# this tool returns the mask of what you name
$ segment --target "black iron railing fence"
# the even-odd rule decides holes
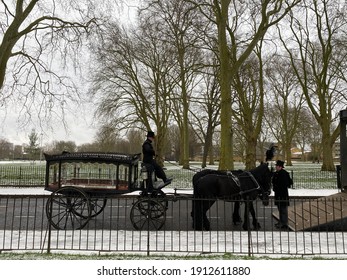
[[[45,166],[43,165],[0,165],[0,186],[44,186],[45,180]]]
[[[44,252],[75,251],[120,252],[129,251],[133,252],[162,253],[168,252],[173,253],[191,252],[198,253],[224,253],[256,255],[347,255],[347,227],[345,206],[347,202],[345,195],[315,199],[294,198],[290,199],[291,211],[296,213],[290,215],[289,229],[281,230],[276,228],[276,207],[271,199],[269,206],[263,206],[260,200],[254,201],[256,216],[260,227],[255,231],[252,218],[249,219],[249,229],[245,230],[243,210],[245,204],[241,204],[241,215],[243,222],[239,224],[234,223],[232,218],[234,209],[235,201],[218,200],[206,214],[211,225],[211,231],[193,230],[191,213],[192,205],[192,196],[168,195],[164,206],[164,212],[160,214],[153,214],[151,218],[146,220],[141,229],[135,230],[132,221],[132,211],[139,197],[127,195],[119,197],[108,197],[104,209],[97,215],[91,218],[83,229],[55,229],[49,222],[50,212],[47,216],[47,203],[49,196],[0,196],[0,251],[25,250]],[[161,229],[154,229],[147,223],[157,219],[165,219]],[[72,216],[77,214],[76,208],[65,208],[66,204],[61,204],[62,211],[69,212]],[[163,203],[162,198],[158,203]]]
[[[0,186],[6,187],[11,186],[16,186],[43,187],[45,182],[45,164],[31,165],[10,165],[0,164]],[[339,187],[338,181],[340,169],[338,167],[336,172],[332,171],[321,171],[316,168],[312,169],[304,168],[302,169],[292,170],[288,170],[293,178],[294,183],[293,187],[301,189],[303,188],[310,189],[333,189]],[[174,177],[174,187],[179,188],[192,188],[192,178],[197,170],[187,170],[179,168],[168,168],[166,171],[169,177]]]

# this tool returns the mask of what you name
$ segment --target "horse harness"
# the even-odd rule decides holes
[[[261,188],[258,182],[250,171],[245,171],[245,172],[251,179],[254,184],[255,184],[256,188],[254,189],[243,191],[242,192],[241,185],[240,186],[240,195],[243,195],[254,191],[255,190],[259,191],[260,189],[261,191]]]
[[[230,178],[240,189],[240,193],[238,194],[242,195],[246,194],[255,190],[259,191],[261,188],[258,182],[255,178],[252,173],[248,171],[244,171],[244,173],[246,173],[248,177],[250,177],[253,183],[255,184],[256,188],[254,189],[243,191],[242,191],[240,179],[230,171],[227,171],[226,174],[229,180]]]
[[[232,177],[231,178],[237,186],[241,189],[241,183],[238,177],[231,172],[232,171],[227,171],[226,174],[228,177],[228,178]]]

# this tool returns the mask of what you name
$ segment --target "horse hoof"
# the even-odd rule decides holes
[[[240,225],[242,222],[242,220],[237,220],[232,222],[234,223],[232,224],[236,225]]]
[[[257,230],[261,229],[261,225],[259,223],[255,225],[254,224],[254,229]]]
[[[193,230],[196,231],[203,231],[204,229],[203,225],[197,225],[193,223],[192,226]]]
[[[210,223],[204,223],[203,226],[204,230],[208,231],[212,230],[211,229]]]
[[[196,231],[203,231],[203,228],[201,227],[193,227],[193,230]]]

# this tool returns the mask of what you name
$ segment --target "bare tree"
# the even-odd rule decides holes
[[[36,159],[37,159],[39,152],[40,147],[39,146],[39,136],[35,129],[32,129],[30,134],[28,136],[29,140],[29,144],[27,148],[27,151],[29,155],[29,158],[33,160]]]
[[[320,160],[320,155],[321,147],[317,146],[317,143],[321,143],[321,135],[319,126],[316,120],[309,109],[308,107],[303,107],[300,113],[298,121],[298,126],[295,135],[294,140],[297,146],[300,147],[301,153],[301,157],[304,161],[308,160],[307,154],[310,149],[313,157],[312,159],[316,158],[316,160]]]
[[[4,138],[0,138],[0,160],[7,159],[11,159],[14,155],[13,156],[14,151],[14,147],[12,143],[9,142],[9,141]]]
[[[122,130],[136,127],[149,130],[156,130],[156,152],[160,163],[163,159],[164,140],[166,136],[170,115],[170,97],[176,82],[173,77],[172,70],[177,63],[172,56],[172,47],[162,42],[161,34],[157,32],[160,28],[160,23],[154,22],[149,21],[140,21],[139,26],[128,35],[127,31],[123,30],[114,22],[105,27],[102,37],[96,38],[94,47],[95,61],[93,70],[94,78],[94,86],[92,90],[99,103],[97,112],[99,117],[118,129]]]
[[[192,99],[191,113],[193,120],[192,125],[195,129],[195,133],[200,141],[203,145],[202,168],[206,167],[208,155],[210,155],[209,160],[209,164],[214,164],[213,143],[213,138],[214,132],[217,126],[220,125],[220,95],[219,84],[217,78],[218,67],[210,67],[212,68],[206,69],[198,89],[198,95]]]
[[[266,115],[268,123],[271,123],[270,127],[273,134],[282,149],[284,158],[283,158],[288,166],[292,165],[291,158],[291,150],[294,138],[297,132],[297,129],[299,125],[299,118],[301,114],[301,109],[304,103],[304,96],[301,89],[298,84],[295,74],[292,68],[290,60],[287,57],[279,55],[273,55],[266,71],[267,80],[270,94],[268,96],[269,103],[271,107],[270,112],[267,116]]]
[[[75,142],[73,141],[65,141],[61,140],[63,141],[54,141],[50,144],[45,147],[45,152],[49,154],[59,154],[65,151],[68,152],[75,152],[77,151],[77,147]]]
[[[118,149],[116,147],[121,138],[118,130],[116,126],[110,125],[105,124],[100,127],[96,135],[95,140],[95,141],[98,145],[98,150],[102,152],[114,152]]]
[[[237,124],[237,126],[242,132],[246,156],[245,161],[246,169],[251,169],[255,167],[256,161],[256,156],[257,140],[261,131],[261,127],[264,113],[264,99],[265,93],[264,89],[263,66],[263,62],[261,48],[261,42],[256,49],[257,49],[239,69],[239,71],[234,75],[234,79],[232,81],[233,96],[234,101],[232,114]]]
[[[242,65],[247,59],[254,49],[257,44],[264,36],[270,27],[276,24],[282,20],[294,6],[298,4],[301,0],[284,1],[280,0],[268,0],[259,2],[254,0],[242,1],[220,0],[215,0],[211,2],[196,2],[196,5],[217,27],[220,67],[221,68],[219,77],[221,90],[221,129],[220,158],[219,169],[233,169],[232,130],[232,116],[231,107],[232,103],[231,94],[231,86],[230,82],[234,77]]]
[[[167,146],[165,152],[165,158],[168,160],[174,160],[178,162],[180,157],[180,132],[178,126],[175,124],[171,124],[168,129],[167,140]]]
[[[201,52],[199,48],[201,45],[201,35],[198,31],[202,24],[202,20],[194,6],[187,1],[183,0],[161,0],[157,1],[149,1],[148,5],[143,10],[141,15],[147,22],[154,19],[158,23],[160,23],[161,29],[157,31],[162,35],[162,39],[167,44],[172,45],[173,54],[177,62],[176,68],[177,82],[177,90],[173,91],[172,102],[174,108],[173,112],[177,123],[180,129],[181,143],[181,156],[180,161],[184,168],[189,168],[189,114],[190,101],[193,89],[195,85],[196,73],[197,69],[201,67]]]
[[[53,112],[58,113],[58,107],[64,115],[66,102],[78,99],[78,93],[74,82],[68,77],[75,72],[77,52],[73,51],[81,47],[85,36],[94,25],[95,19],[91,12],[94,7],[94,1],[90,0],[75,1],[37,0],[23,1],[25,0],[9,1],[0,0],[0,104],[6,104],[12,102],[22,107],[22,112],[27,115],[29,121],[34,115],[42,119],[49,116]],[[73,58],[69,61],[68,54],[72,54]],[[73,67],[67,66],[72,61]],[[64,68],[63,72],[58,70]]]
[[[291,35],[288,39],[281,31],[280,33],[282,42],[288,53],[292,61],[292,65],[305,97],[307,104],[318,123],[320,127],[322,135],[323,159],[322,170],[335,170],[332,151],[333,145],[339,134],[339,126],[333,125],[337,119],[339,110],[346,106],[346,101],[343,93],[346,89],[345,77],[342,70],[347,56],[346,46],[342,47],[340,37],[340,31],[344,31],[347,25],[346,16],[346,5],[339,5],[339,1],[325,0],[313,1],[305,0],[301,9],[297,10],[291,14],[290,20],[288,25],[291,31]]]
[[[141,148],[143,143],[144,138],[143,131],[142,131],[138,129],[130,129],[127,134],[127,140],[129,144],[129,147],[130,153],[140,153],[142,152]]]

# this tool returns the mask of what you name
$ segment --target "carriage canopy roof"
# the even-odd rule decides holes
[[[135,154],[113,153],[89,152],[80,152],[72,153],[68,152],[64,152],[60,154],[48,155],[50,154],[44,154],[47,163],[60,162],[79,162],[102,163],[123,163],[132,165],[137,164],[140,159],[140,154]]]

